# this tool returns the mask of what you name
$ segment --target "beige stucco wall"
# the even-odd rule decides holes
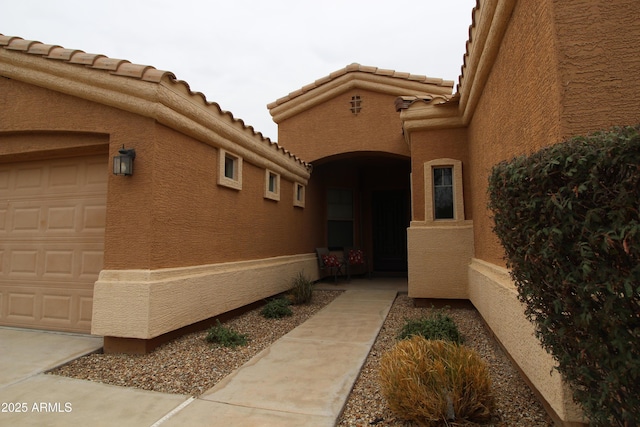
[[[448,121],[429,119],[443,114],[434,107],[408,107],[411,114],[403,112],[408,130],[434,123],[433,133],[442,132],[452,141],[455,133],[465,133],[469,161],[464,164],[466,214],[473,222],[474,253],[468,270],[468,296],[521,369],[563,423],[583,422],[580,410],[572,401],[570,393],[558,374],[549,375],[554,365],[552,358],[543,350],[533,334],[533,326],[525,318],[514,287],[504,267],[503,250],[492,230],[493,222],[487,207],[487,181],[492,165],[517,155],[530,153],[568,137],[617,124],[640,122],[640,111],[637,98],[629,95],[640,89],[637,77],[640,64],[637,52],[639,9],[629,1],[598,3],[587,1],[570,2],[554,1],[527,2],[507,0],[503,2],[484,1],[476,11],[469,49],[470,56],[466,58],[459,104],[464,130],[456,129],[453,117]],[[423,182],[418,176],[413,176],[413,196],[415,217],[421,219],[422,196],[427,191],[415,191]],[[413,142],[430,134],[419,129],[410,133],[412,157],[421,146]],[[425,238],[423,244],[410,243],[410,252],[419,253],[430,242]],[[410,280],[410,294],[421,288],[422,284]],[[412,169],[415,175],[423,158],[412,158],[419,166]],[[449,295],[462,295],[457,289]],[[409,236],[419,231],[410,229]],[[425,112],[421,118],[419,108]]]
[[[0,132],[4,141],[0,148],[1,161],[21,161],[89,154],[103,154],[107,156],[108,144],[118,147],[143,137],[146,130],[144,119],[133,114],[50,90],[13,79],[0,78],[0,104],[5,106],[0,123]]]
[[[305,166],[274,145],[255,136],[255,152],[247,141],[249,130],[238,129],[239,123],[225,124],[229,117],[203,119],[208,113],[183,98],[191,96],[157,86],[158,93],[147,89],[157,84],[104,75],[105,88],[86,94],[92,96],[114,89],[104,101],[124,105],[122,109],[84,98],[81,89],[76,96],[57,91],[67,83],[58,79],[65,65],[44,58],[28,56],[29,66],[38,70],[25,69],[22,74],[12,68],[12,79],[0,79],[0,99],[7,107],[0,125],[0,161],[29,160],[100,153],[106,157],[107,194],[104,269],[94,289],[92,332],[104,336],[147,339],[265,298],[285,290],[294,276],[302,270],[310,278],[317,278],[317,264],[313,250],[319,244],[321,231],[317,230],[318,198]],[[243,159],[243,185],[240,191],[217,185],[219,144]],[[133,177],[114,176],[111,172],[111,159],[123,145],[136,150]],[[265,167],[280,175],[280,201],[264,199]],[[293,189],[296,181],[306,185],[305,208],[294,206]],[[78,79],[88,79],[92,72],[81,66],[66,65],[79,73]],[[1,61],[20,63],[24,58],[14,58],[16,53],[2,51]],[[153,96],[166,91],[163,107],[155,103]],[[195,116],[200,121],[212,121],[207,126],[193,122]],[[160,119],[143,116],[160,111]],[[39,84],[21,82],[22,77],[32,82],[37,79]],[[133,103],[130,96],[145,98]],[[159,123],[161,119],[175,127]]]
[[[216,184],[219,172],[218,149],[161,125],[156,124],[149,132],[148,138],[156,142],[150,147],[137,150],[134,177],[113,177],[110,194],[116,202],[109,204],[110,212],[107,233],[107,269],[165,268],[256,259],[312,252],[318,234],[313,226],[314,210],[314,193],[310,187],[306,192],[308,199],[305,208],[295,207],[293,201],[294,182],[281,176],[279,202],[264,198],[265,169],[251,163],[249,158],[243,161],[242,190],[237,190]],[[142,247],[136,247],[137,226],[143,218],[150,228],[144,232]],[[133,235],[134,248],[123,248],[121,235]],[[143,190],[153,195],[146,205],[139,204],[138,197]],[[237,230],[252,230],[240,234]]]
[[[301,271],[311,280],[317,279],[317,263],[315,253],[190,267],[149,270],[103,270],[95,286],[92,334],[131,338],[148,339],[221,314],[290,289],[293,278]]]
[[[492,230],[493,222],[487,207],[487,183],[491,167],[502,160],[507,160],[516,155],[530,153],[560,140],[562,133],[560,119],[563,111],[561,82],[557,67],[557,45],[553,6],[548,2],[516,2],[509,18],[503,24],[493,23],[497,28],[504,25],[504,38],[496,40],[500,45],[484,86],[476,89],[481,91],[476,108],[465,113],[470,119],[468,127],[469,157],[474,160],[464,169],[470,180],[468,210],[473,218],[475,250],[473,261],[468,268],[469,297],[496,336],[549,406],[565,424],[582,421],[581,412],[572,401],[570,393],[558,374],[550,375],[554,365],[552,358],[542,348],[533,334],[533,325],[525,318],[514,287],[504,267],[503,250]]]
[[[467,140],[467,130],[463,128],[455,128],[453,129],[445,129],[427,130],[412,132],[410,141],[411,157],[412,214],[412,221],[424,221],[426,217],[425,212],[426,201],[424,197],[427,193],[425,187],[425,163],[433,160],[446,158],[455,159],[461,162],[464,170],[463,177],[463,188],[470,188],[470,176],[466,172],[466,168],[469,163]],[[469,191],[464,191],[464,204],[468,206]],[[464,214],[464,219],[472,219],[466,208]]]
[[[470,300],[490,327],[496,337],[531,383],[557,415],[566,423],[584,422],[581,411],[572,401],[572,394],[558,372],[553,370],[555,363],[552,358],[541,346],[534,334],[534,326],[524,317],[524,308],[517,298],[517,292],[506,269],[484,261],[474,258],[468,268],[468,292]]]
[[[640,37],[640,9],[634,0],[595,3],[589,0],[570,2],[547,0],[534,2],[516,1],[486,84],[480,89],[482,94],[475,109],[464,112],[471,118],[468,126],[469,156],[473,160],[465,171],[471,175],[469,212],[475,224],[476,257],[503,266],[503,250],[492,231],[492,221],[486,208],[487,200],[486,186],[491,167],[498,162],[520,154],[530,153],[574,135],[581,134],[615,125],[640,123],[640,100],[631,94],[640,92],[640,57],[637,53],[637,41]],[[469,85],[472,80],[466,79],[463,84]]]
[[[570,1],[548,0],[553,13],[554,33],[557,38],[556,43],[561,102],[560,125],[562,137],[594,131],[616,125],[632,125],[640,122],[640,80],[640,56],[637,51],[640,38],[640,8],[636,0],[595,1],[583,0]]]
[[[466,270],[473,253],[473,225],[471,221],[447,221],[447,225],[434,223],[412,222],[410,227],[407,231],[408,245],[408,296],[414,298],[469,299]]]
[[[243,189],[239,191],[217,186],[218,165],[216,148],[162,125],[151,119],[103,105],[14,80],[0,79],[0,92],[8,104],[14,99],[13,107],[5,111],[0,131],[4,142],[0,148],[0,158],[6,161],[37,159],[100,153],[111,159],[123,145],[137,150],[133,177],[114,176],[108,168],[107,222],[105,236],[105,269],[153,269],[255,259],[312,252],[319,234],[313,226],[316,203],[312,189],[307,190],[307,208],[293,207],[293,180],[281,177],[280,202],[264,199],[265,176],[263,167],[256,166],[246,159],[244,163]],[[240,229],[253,229],[255,233],[236,233]]]
[[[533,326],[525,319],[513,285],[504,269],[503,250],[492,231],[493,223],[487,207],[487,181],[492,165],[517,155],[530,153],[576,134],[580,134],[617,124],[637,123],[640,119],[640,111],[637,98],[629,95],[640,89],[637,77],[640,65],[637,49],[639,9],[632,1],[598,2],[587,1],[567,2],[549,0],[537,2],[503,2],[514,6],[504,22],[504,38],[499,39],[499,50],[480,46],[483,52],[496,52],[496,57],[489,67],[486,82],[472,89],[479,93],[476,108],[470,108],[463,91],[461,106],[468,108],[462,112],[468,120],[469,157],[474,160],[464,169],[470,180],[469,211],[474,222],[475,257],[469,268],[469,297],[501,342],[545,400],[565,423],[582,421],[579,409],[571,400],[571,395],[557,374],[549,375],[554,363],[532,334]],[[501,32],[501,24],[497,18],[487,39]],[[468,92],[474,74],[466,71],[468,78],[462,82]],[[483,31],[477,30],[475,41],[483,40]],[[477,64],[476,58],[467,58],[467,64]]]
[[[394,102],[396,96],[362,89],[352,89],[287,119],[278,124],[279,143],[305,160],[312,163],[317,160],[340,153],[361,152],[381,152],[405,156],[409,157],[409,149],[403,138],[401,123],[398,115],[395,111]],[[359,95],[362,101],[362,110],[357,114],[351,113],[351,97]]]
[[[507,160],[518,154],[529,153],[558,140],[560,136],[559,122],[560,110],[560,83],[557,70],[555,31],[553,20],[553,12],[548,1],[516,2],[498,53],[484,88],[478,88],[482,93],[468,128],[469,156],[473,160],[465,170],[470,179],[470,203],[469,210],[474,221],[475,257],[500,265],[504,265],[502,248],[492,230],[493,224],[487,209],[487,181],[492,166],[502,160]]]

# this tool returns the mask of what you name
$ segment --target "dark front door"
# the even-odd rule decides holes
[[[383,191],[374,191],[372,195],[373,231],[373,266],[375,271],[407,272],[407,228],[409,224],[409,204],[406,190],[385,190]]]

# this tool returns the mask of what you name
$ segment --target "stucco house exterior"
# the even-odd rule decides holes
[[[568,426],[583,421],[566,386],[552,369],[554,360],[541,349],[516,297],[487,208],[487,176],[497,162],[597,129],[640,122],[640,10],[635,1],[477,0],[458,85],[451,81],[355,64],[351,64],[267,105],[278,128],[278,143],[269,140],[165,70],[0,34],[0,324],[104,335],[106,351],[147,352],[164,339],[188,327],[286,290],[290,279],[301,271],[314,280],[320,277],[314,248],[360,247],[370,257],[369,271],[407,275],[410,298],[470,299],[557,422]],[[113,158],[124,148],[136,150],[133,176],[113,175]]]

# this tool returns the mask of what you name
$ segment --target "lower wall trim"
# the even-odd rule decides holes
[[[170,341],[191,333],[198,332],[208,329],[219,321],[223,323],[247,312],[260,307],[263,303],[260,301],[239,308],[226,313],[185,326],[181,328],[158,336],[151,339],[128,338],[104,336],[103,352],[106,354],[134,354],[141,355],[150,353],[160,346]]]
[[[150,339],[198,322],[233,310],[285,291],[291,287],[291,280],[301,271],[311,280],[316,280],[318,276],[316,254],[302,254],[256,260],[197,266],[154,270],[102,270],[94,287],[92,328],[91,334],[124,338]]]
[[[517,298],[517,291],[506,268],[473,258],[468,268],[470,300],[479,312],[497,340],[524,375],[525,379],[540,396],[549,413],[559,425],[567,426],[584,425],[585,421],[580,407],[573,402],[571,390],[562,380],[560,374],[554,369],[555,363],[552,357],[542,347],[534,334],[534,326],[525,317],[524,308]]]

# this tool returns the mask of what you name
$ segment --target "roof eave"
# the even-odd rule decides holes
[[[497,56],[512,13],[517,0],[477,0],[472,13],[472,23],[469,29],[469,38],[466,45],[466,52],[463,58],[457,93],[460,97],[460,113],[464,122],[467,126],[472,118]]]
[[[354,89],[370,90],[375,92],[397,96],[409,94],[425,95],[429,94],[448,95],[452,93],[454,82],[397,72],[390,70],[381,70],[374,67],[365,67],[358,64],[351,65],[300,89],[268,105],[271,114],[274,122],[279,123],[289,118],[325,102],[341,94]]]
[[[151,118],[161,123],[211,145],[231,151],[260,166],[267,167],[287,178],[306,184],[310,175],[310,165],[246,125],[242,120],[235,119],[231,113],[224,111],[215,103],[209,103],[201,93],[192,93],[185,82],[177,81],[172,73],[119,60],[111,60],[101,55],[86,54],[81,51],[65,49],[55,46],[0,35],[0,71],[0,75]],[[95,64],[98,60],[101,68],[97,69],[87,63]]]

